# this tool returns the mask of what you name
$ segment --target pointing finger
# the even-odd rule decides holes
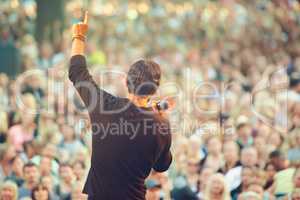
[[[83,22],[84,24],[88,24],[88,11],[86,11],[85,14]]]

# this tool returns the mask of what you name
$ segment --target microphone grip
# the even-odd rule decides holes
[[[167,110],[169,107],[168,102],[164,100],[157,102],[156,105],[157,110],[162,111]]]

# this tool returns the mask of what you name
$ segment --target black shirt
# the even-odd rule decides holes
[[[82,99],[89,112],[89,116],[92,124],[92,150],[91,165],[86,183],[83,192],[89,195],[89,199],[104,200],[144,200],[146,191],[144,181],[152,169],[159,172],[162,172],[168,169],[172,160],[172,156],[170,152],[171,140],[169,121],[150,108],[138,108],[127,99],[114,96],[98,87],[87,70],[85,58],[80,55],[72,56],[69,71],[69,78],[73,83]]]

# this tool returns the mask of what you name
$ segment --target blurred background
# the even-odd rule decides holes
[[[68,79],[67,73],[72,35],[71,30],[72,24],[79,22],[87,9],[90,16],[86,55],[90,70],[96,82],[115,95],[126,96],[127,92],[122,75],[134,61],[140,58],[151,58],[161,65],[163,72],[162,85],[159,98],[167,96],[175,98],[176,106],[167,112],[172,123],[174,160],[169,171],[162,174],[152,173],[146,183],[148,200],[186,200],[201,199],[208,200],[247,199],[251,198],[265,200],[269,199],[300,198],[300,4],[300,0],[143,0],[0,0],[0,199],[86,199],[81,191],[89,165],[91,133],[89,121],[82,103]]]

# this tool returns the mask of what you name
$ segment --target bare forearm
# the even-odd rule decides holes
[[[79,39],[75,38],[72,43],[71,56],[80,55],[84,55],[85,49],[85,42]]]

